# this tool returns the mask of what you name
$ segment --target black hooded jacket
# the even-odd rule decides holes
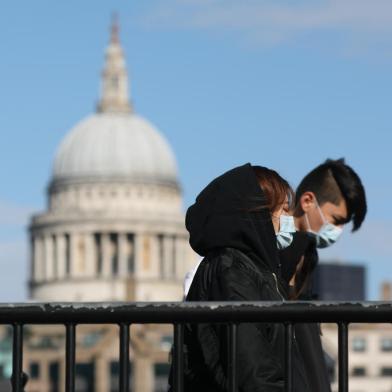
[[[195,251],[204,257],[196,273],[185,301],[283,301],[287,296],[284,285],[279,276],[279,261],[276,243],[276,239],[269,212],[259,206],[265,205],[265,199],[250,163],[227,172],[210,183],[198,196],[195,203],[187,210],[186,225],[190,235],[190,244]],[[264,323],[245,323],[238,326],[237,354],[239,363],[238,370],[239,392],[284,392],[284,329],[281,324]],[[215,324],[192,324],[185,327],[184,343],[187,354],[185,362],[185,392],[215,392],[228,390],[228,330],[226,326]],[[294,392],[310,392],[300,352],[294,338],[293,353],[294,363]]]

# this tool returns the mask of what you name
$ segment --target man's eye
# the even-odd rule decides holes
[[[345,219],[344,219],[341,217],[334,217],[333,215],[333,220],[335,225],[344,225],[346,223]]]

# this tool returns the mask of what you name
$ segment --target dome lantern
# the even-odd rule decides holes
[[[122,48],[120,44],[119,35],[119,26],[117,16],[114,16],[112,21],[110,42],[106,52],[104,69],[102,73],[101,90],[101,97],[97,107],[97,112],[108,113],[113,112],[122,113],[128,113],[132,112],[132,106],[129,101],[128,94],[128,78],[125,60]]]

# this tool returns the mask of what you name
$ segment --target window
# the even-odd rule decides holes
[[[29,375],[32,379],[38,379],[40,375],[40,370],[39,363],[35,362],[31,362],[30,364],[30,368]]]
[[[392,376],[392,367],[382,367],[381,370],[381,376]]]
[[[90,348],[95,346],[101,338],[103,334],[102,331],[93,331],[83,336],[82,345],[87,348]]]
[[[109,383],[110,381],[110,392],[117,392],[119,391],[118,386],[118,382],[120,370],[120,366],[118,361],[111,361],[109,365],[109,370],[110,378]],[[129,371],[130,382],[131,384],[132,374],[132,363],[130,363],[130,369],[129,367],[130,373]]]
[[[367,376],[366,375],[366,369],[363,367],[354,367],[352,370],[352,376],[359,377]]]
[[[75,369],[75,383],[77,391],[90,392],[95,392],[94,383],[94,363],[77,363]]]
[[[119,362],[117,361],[111,361],[109,365],[110,371],[110,392],[118,392],[118,387],[119,369],[120,371]]]
[[[127,258],[128,274],[133,274],[135,269],[135,252],[134,239],[134,235],[130,233],[128,233],[126,237],[127,248],[126,252]]]
[[[389,352],[392,351],[392,338],[390,337],[386,337],[388,338],[382,338],[381,341],[381,351],[385,352]]]
[[[98,275],[100,275],[102,274],[103,264],[103,258],[101,242],[101,237],[100,233],[95,233],[94,236],[95,251],[96,257],[96,270]]]
[[[69,276],[71,271],[71,253],[70,236],[69,234],[65,234],[65,263],[66,275]]]
[[[118,275],[119,269],[119,264],[118,243],[118,238],[117,234],[113,233],[111,233],[109,237],[110,241],[110,249],[111,267],[111,271],[113,275]]]
[[[352,340],[352,350],[356,352],[362,352],[366,351],[366,341],[364,338],[360,337],[354,337]]]
[[[160,343],[160,348],[165,351],[169,352],[171,350],[173,342],[173,337],[172,335],[162,336]]]
[[[57,362],[51,362],[49,365],[49,370],[50,390],[52,392],[59,392],[60,390],[60,364]]]
[[[154,366],[155,383],[154,390],[156,392],[166,392],[168,389],[168,378],[170,370],[170,365],[166,363],[155,363]]]

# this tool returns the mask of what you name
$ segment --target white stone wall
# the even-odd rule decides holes
[[[135,214],[127,212],[115,214],[104,210],[101,215],[85,211],[81,212],[57,213],[51,211],[34,217],[30,228],[34,249],[32,257],[31,294],[32,299],[44,301],[110,301],[115,300],[156,301],[168,301],[181,300],[183,277],[193,267],[198,257],[190,248],[187,233],[184,226],[184,216],[180,213],[166,215],[164,211],[148,214]],[[129,261],[130,252],[133,252],[134,271],[130,271]],[[117,269],[114,271],[114,251],[117,256]],[[98,259],[101,252],[101,271],[99,271]],[[99,250],[96,243],[96,235],[100,240]],[[68,239],[68,256],[67,253],[67,237]]]
[[[182,198],[177,188],[150,184],[127,184],[108,182],[109,183],[91,184],[86,183],[80,184],[61,185],[52,190],[49,196],[49,210],[54,213],[60,213],[64,211],[81,211],[85,212],[98,211],[125,212],[134,212],[147,213],[156,212],[168,214],[177,214],[181,212],[182,204]]]

